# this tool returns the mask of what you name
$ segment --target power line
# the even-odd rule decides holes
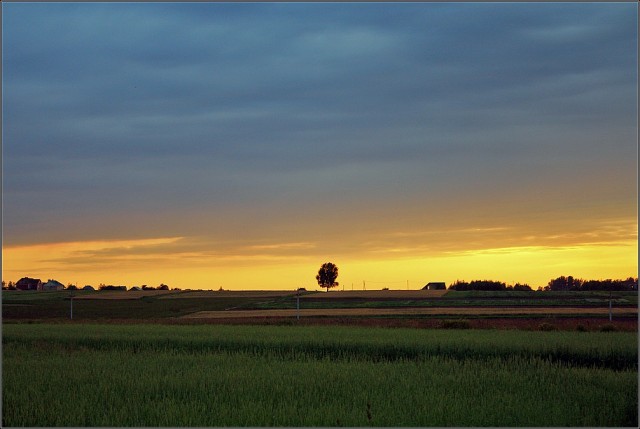
[[[408,291],[409,287],[409,280],[405,280],[387,281],[371,281],[363,280],[363,290],[366,290],[366,283],[369,283],[381,285],[392,285],[405,284]]]

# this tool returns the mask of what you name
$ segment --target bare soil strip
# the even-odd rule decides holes
[[[296,291],[262,291],[258,290],[252,291],[209,291],[202,290],[198,291],[184,291],[161,297],[161,298],[166,299],[197,298],[276,298],[289,295],[294,295]]]
[[[295,291],[209,291],[201,290],[195,291],[149,290],[141,291],[103,291],[74,297],[74,299],[93,300],[132,300],[139,299],[143,297],[155,297],[161,299],[205,298],[276,298],[295,294]]]
[[[608,314],[609,308],[587,308],[565,307],[542,308],[531,307],[527,308],[519,307],[475,307],[471,308],[453,307],[437,307],[435,308],[362,308],[344,309],[340,308],[330,309],[305,309],[251,310],[213,311],[200,311],[181,317],[190,319],[199,318],[207,319],[228,318],[281,317],[306,317],[328,316],[333,317],[372,316],[398,316],[421,315],[458,315],[462,316],[471,315],[542,315],[546,314],[553,315],[563,314],[576,315],[603,315]],[[637,308],[613,308],[613,315],[632,314],[637,314]]]
[[[445,290],[369,290],[371,291],[363,290],[359,291],[336,291],[312,293],[299,296],[301,300],[306,299],[311,299],[315,300],[322,299],[351,299],[355,298],[366,299],[415,299],[436,298],[441,297],[448,292]]]

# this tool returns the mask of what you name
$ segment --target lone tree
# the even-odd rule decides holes
[[[339,285],[339,283],[335,281],[338,275],[338,267],[334,264],[330,262],[326,262],[321,266],[316,278],[320,287],[326,287],[328,293],[328,289]]]

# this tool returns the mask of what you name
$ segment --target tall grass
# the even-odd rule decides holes
[[[637,368],[627,362],[622,370],[607,369],[607,355],[637,356],[637,344],[632,333],[585,333],[485,331],[432,331],[312,327],[187,326],[3,325],[3,426],[637,426]],[[548,354],[559,347],[584,360],[577,362],[550,358]]]
[[[380,329],[349,327],[263,326],[201,326],[113,325],[32,325],[11,324],[3,326],[3,345],[35,342],[41,346],[48,345],[69,349],[116,350],[138,352],[146,350],[157,351],[179,351],[187,353],[220,352],[245,352],[261,355],[269,354],[294,358],[301,356],[375,360],[418,359],[431,356],[476,360],[490,358],[534,357],[575,365],[604,367],[614,369],[633,368],[637,370],[638,358],[638,341],[635,333],[615,332],[600,333],[495,331],[489,330],[453,330]]]

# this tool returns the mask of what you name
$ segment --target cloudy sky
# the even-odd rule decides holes
[[[329,260],[339,265],[341,285],[361,287],[363,281],[393,288],[419,288],[427,282],[487,278],[538,286],[559,275],[596,278],[637,276],[637,3],[313,3],[168,3],[4,4],[2,9],[3,97],[3,279],[15,281],[24,276],[57,279],[66,283],[159,284],[181,287],[246,289],[313,287],[318,266]]]

